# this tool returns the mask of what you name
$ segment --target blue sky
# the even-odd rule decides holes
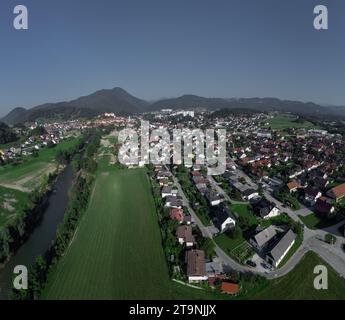
[[[0,116],[16,106],[30,107],[38,104],[72,99],[103,88],[122,87],[137,96],[147,99],[171,97],[189,93],[212,97],[263,97],[267,96],[345,105],[345,0],[288,0],[99,0],[0,0]],[[29,11],[29,31],[17,31],[12,28],[13,9],[16,4],[26,4]],[[313,27],[313,7],[318,4],[327,5],[329,10],[329,31],[316,31]]]

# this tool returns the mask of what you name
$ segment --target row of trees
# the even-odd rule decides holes
[[[30,193],[28,197],[28,201],[18,210],[15,218],[4,226],[0,231],[0,263],[4,262],[19,248],[21,244],[25,242],[31,232],[38,224],[41,221],[42,215],[46,201],[46,195],[50,185],[57,175],[55,173],[43,176],[40,186]]]
[[[162,200],[161,199],[161,189],[159,185],[155,179],[155,174],[153,165],[148,165],[149,172],[148,173],[151,181],[152,191],[159,220],[160,227],[162,239],[162,244],[164,252],[168,266],[170,275],[172,276],[174,271],[173,267],[177,265],[182,265],[183,260],[182,253],[182,246],[176,241],[175,232],[178,222],[169,218],[169,210],[165,208]]]
[[[52,173],[43,176],[39,187],[38,187],[28,195],[28,201],[20,208],[17,211],[16,217],[10,222],[0,229],[0,263],[5,262],[26,240],[36,226],[40,223],[44,210],[47,199],[47,194],[49,190],[49,187],[55,179],[58,173]],[[84,147],[85,143],[89,138],[90,133],[86,133],[80,140],[79,143],[67,150],[57,152],[56,159],[59,163],[66,163]],[[89,168],[95,171],[95,166],[93,162],[86,158],[83,162],[83,167]],[[94,150],[94,146],[89,146],[90,150]]]
[[[88,143],[82,158],[78,153],[73,158],[73,167],[75,171],[75,178],[70,192],[68,208],[66,210],[63,222],[59,224],[54,242],[44,255],[37,258],[35,263],[29,270],[29,285],[28,290],[19,290],[13,289],[11,296],[12,299],[23,300],[29,300],[36,299],[40,296],[41,292],[45,285],[49,273],[53,266],[56,264],[67,248],[74,234],[81,216],[87,208],[94,178],[93,174],[97,167],[95,158],[95,154],[100,144],[100,133],[94,131],[84,134],[84,140]]]
[[[185,265],[185,254],[184,247],[177,241],[175,233],[179,223],[175,220],[171,219],[170,214],[170,209],[164,207],[164,204],[161,198],[161,189],[155,178],[154,166],[148,165],[149,171],[148,173],[151,180],[152,191],[155,202],[158,215],[162,239],[162,244],[169,270],[170,276],[179,277],[184,281],[186,277],[182,274],[176,274],[174,267],[179,266],[181,270]],[[204,251],[207,258],[212,259],[215,254],[215,244],[211,239],[203,237],[201,231],[197,228],[193,230],[193,232],[197,239],[196,247],[199,249]]]

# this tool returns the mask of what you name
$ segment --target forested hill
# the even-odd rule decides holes
[[[11,128],[10,128],[4,123],[0,122],[0,145],[15,141],[17,140],[17,136],[16,135]]]

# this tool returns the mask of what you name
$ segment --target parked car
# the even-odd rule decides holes
[[[271,266],[265,263],[261,263],[262,267],[268,270],[271,270]]]
[[[258,265],[256,263],[250,260],[249,260],[245,263],[249,266],[254,268]]]

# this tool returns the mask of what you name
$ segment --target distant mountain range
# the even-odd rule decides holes
[[[321,117],[325,116],[330,117],[345,117],[345,107],[322,106],[311,102],[306,103],[298,101],[281,100],[276,98],[241,98],[237,99],[207,98],[194,95],[185,95],[177,98],[165,99],[151,103],[133,96],[121,88],[117,88],[106,90],[101,90],[94,93],[68,102],[51,103],[40,105],[30,109],[20,108],[16,108],[0,120],[7,124],[13,124],[48,119],[73,119],[81,117],[92,117],[107,112],[112,112],[123,115],[135,114],[169,108],[170,109],[204,109],[212,111],[223,109],[246,109],[267,112],[273,111],[288,112],[304,115]]]

